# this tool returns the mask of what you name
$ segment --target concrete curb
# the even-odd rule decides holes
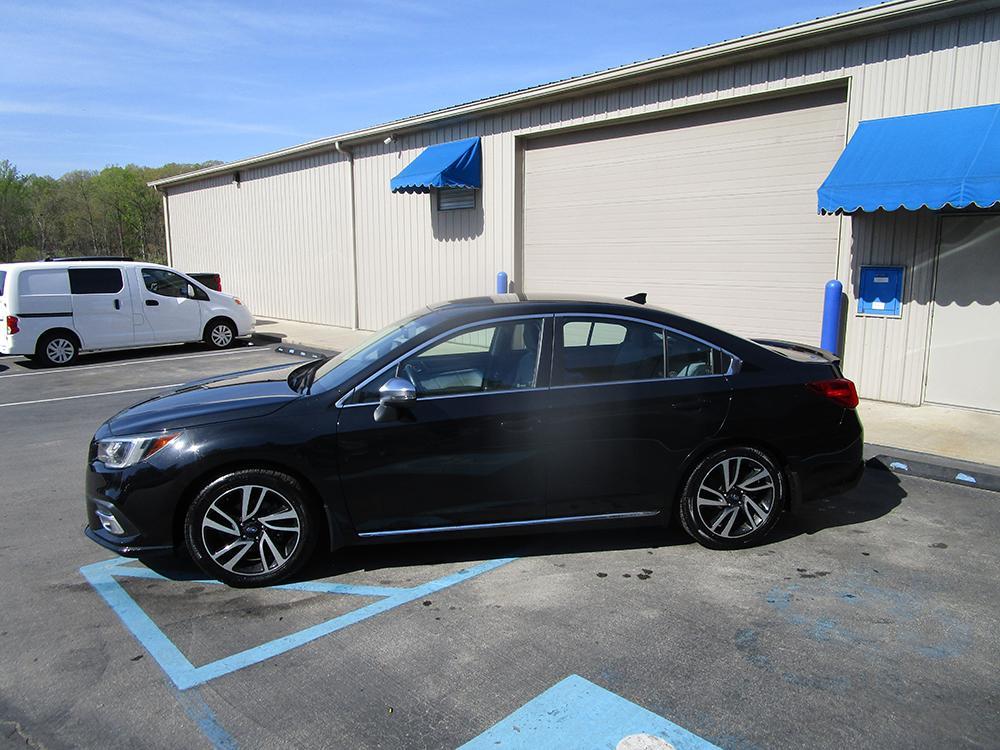
[[[865,444],[864,456],[868,467],[890,471],[897,474],[914,476],[996,492],[1000,492],[1000,467],[997,467],[940,456],[881,445]]]
[[[255,332],[252,340],[261,345],[279,344],[275,348],[276,351],[301,357],[305,359],[316,359],[330,356],[335,353],[306,345],[301,345],[296,342],[288,341],[282,336],[266,333],[261,333]]]

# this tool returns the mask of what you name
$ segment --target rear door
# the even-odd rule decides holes
[[[89,266],[68,268],[68,273],[73,312],[73,325],[81,340],[83,349],[125,348],[134,345],[134,335],[130,294],[120,267]]]
[[[152,342],[157,343],[178,343],[196,341],[202,339],[203,327],[201,304],[197,298],[194,285],[177,273],[165,269],[146,267],[139,271],[140,292],[143,313],[152,331]]]
[[[663,510],[678,482],[680,464],[691,451],[720,429],[728,410],[731,389],[725,376],[731,358],[707,343],[648,322],[615,316],[556,315],[549,415],[547,421],[548,469],[548,516],[554,518],[618,514],[654,514]]]

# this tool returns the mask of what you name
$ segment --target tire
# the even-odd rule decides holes
[[[228,473],[212,481],[199,492],[186,512],[184,523],[185,546],[194,562],[207,574],[233,587],[255,587],[271,585],[289,578],[308,560],[315,543],[314,515],[302,485],[292,477],[278,471],[247,469]]]
[[[679,515],[683,528],[697,542],[711,549],[737,549],[757,544],[768,535],[777,522],[786,504],[787,484],[784,474],[775,461],[763,451],[747,447],[730,447],[712,453],[699,461],[689,476],[680,499]]]
[[[227,319],[223,318],[217,318],[210,321],[206,326],[203,339],[208,346],[214,349],[226,349],[233,345],[236,339],[237,331],[233,323]]]
[[[39,361],[47,366],[56,367],[67,366],[75,362],[79,354],[79,342],[75,335],[67,331],[52,331],[43,335],[37,343],[35,355]]]

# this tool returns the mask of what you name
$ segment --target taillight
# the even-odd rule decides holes
[[[223,290],[221,280],[221,275],[216,274],[215,279],[215,291],[222,292]]]
[[[853,382],[844,378],[837,378],[828,380],[812,382],[807,384],[809,388],[820,395],[833,401],[843,407],[853,409],[858,406],[859,400],[855,386]]]
[[[15,334],[19,333],[18,317],[9,314],[6,318],[6,329],[8,334]]]

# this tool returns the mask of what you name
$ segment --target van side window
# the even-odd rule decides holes
[[[65,268],[57,268],[49,269],[35,269],[22,271],[18,277],[18,293],[25,295],[56,295],[69,293],[69,286],[67,274]]]
[[[123,281],[121,271],[115,268],[72,268],[68,270],[71,294],[115,294],[121,291],[123,287]]]
[[[189,294],[189,287],[194,287],[191,283],[176,273],[160,269],[142,269],[142,275],[143,281],[147,289],[154,294],[169,297],[187,298],[194,295]]]

